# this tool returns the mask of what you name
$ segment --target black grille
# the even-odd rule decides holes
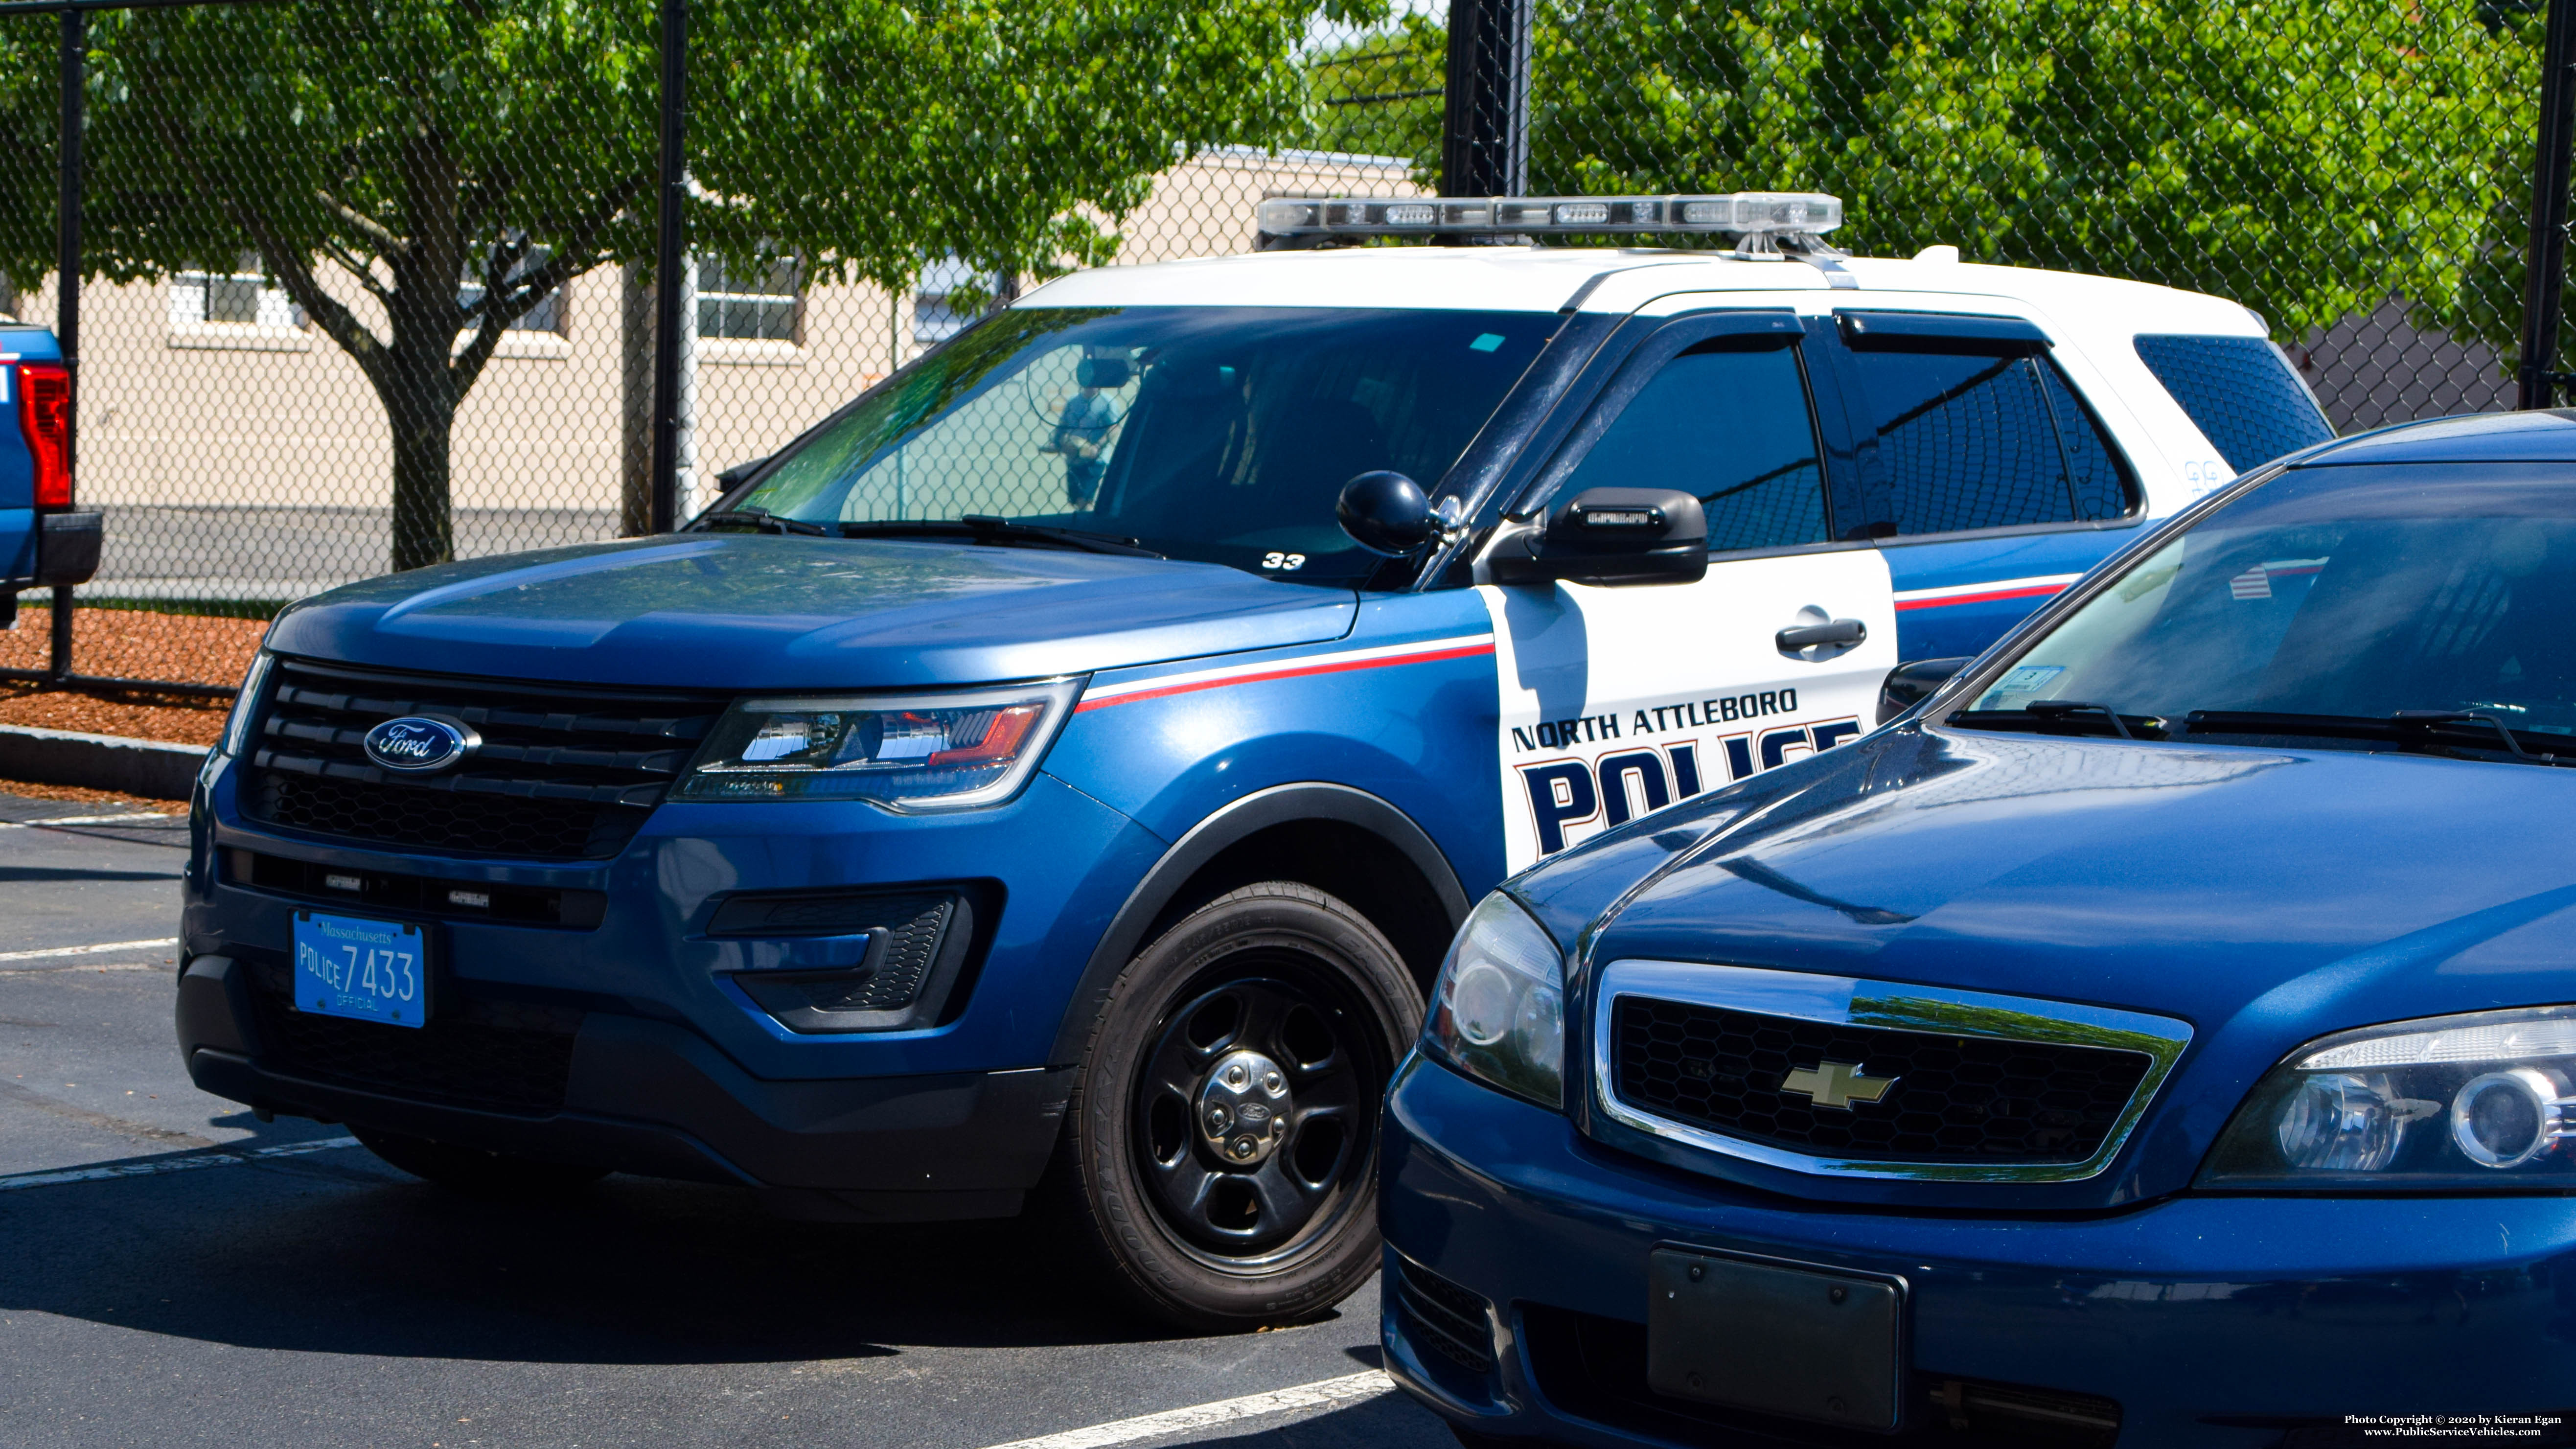
[[[1494,1367],[1487,1302],[1475,1293],[1407,1260],[1399,1262],[1396,1285],[1397,1301],[1416,1342],[1475,1374],[1489,1373]]]
[[[289,1005],[290,975],[282,965],[254,967],[252,980],[262,1065],[286,1076],[358,1088],[404,1099],[535,1116],[561,1110],[582,1012],[567,1008],[465,999],[433,1001],[430,1022],[416,1029],[301,1012]]]
[[[230,883],[319,902],[376,907],[463,920],[495,920],[518,924],[594,929],[604,919],[606,898],[603,892],[510,886],[469,879],[448,879],[326,865],[235,848],[225,851],[225,872]]]
[[[1740,1137],[1821,1155],[1909,1161],[2082,1162],[2098,1150],[2152,1064],[2141,1052],[1811,1022],[1660,999],[1621,996],[1614,1006],[1615,1088],[1621,1099],[1656,1114]],[[1828,1062],[1848,1063],[1874,1078],[1895,1080],[1878,1102],[1854,1100],[1847,1109],[1819,1106],[1806,1094],[1782,1091],[1784,1077]]]
[[[599,859],[616,855],[660,800],[725,706],[716,697],[530,686],[282,663],[273,673],[245,797],[247,814],[272,826],[320,836],[380,842],[417,850],[538,859]],[[483,741],[461,767],[412,779],[379,769],[362,753],[363,736],[378,722],[415,713],[442,716],[472,726]]]

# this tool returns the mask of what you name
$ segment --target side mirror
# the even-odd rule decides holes
[[[718,496],[729,493],[770,461],[770,455],[764,455],[728,467],[715,475]]]
[[[1883,725],[1912,709],[1974,660],[1967,657],[1930,659],[1901,663],[1889,672],[1884,681],[1878,702],[1876,723]]]
[[[1373,471],[1356,475],[1343,487],[1336,504],[1336,516],[1344,532],[1363,548],[1388,557],[1408,556],[1434,537],[1439,522],[1422,488],[1406,475],[1391,471]]]
[[[1563,580],[1601,586],[1695,582],[1705,576],[1707,565],[1705,516],[1700,500],[1690,494],[1668,489],[1592,488],[1579,493],[1549,516],[1544,525],[1505,542],[1488,559],[1495,582],[1518,583]]]

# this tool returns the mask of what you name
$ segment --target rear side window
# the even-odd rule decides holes
[[[2117,518],[2129,510],[2130,493],[2121,464],[2097,423],[2049,359],[2025,349],[1981,353],[1959,343],[1943,350],[1856,350],[1849,354],[1861,385],[1866,432],[1873,535],[1900,536]]]
[[[2308,392],[2268,340],[2255,337],[2140,334],[2134,341],[2139,357],[2221,455],[2229,468],[2240,473],[2278,456],[2333,438],[2334,432]]]
[[[1564,498],[1589,487],[1657,485],[1682,488],[1700,496],[1706,513],[1709,550],[1719,552],[1825,542],[1828,536],[1818,452],[1806,385],[1795,350],[1778,337],[1715,338],[1669,360],[1630,399],[1559,485],[1554,496]]]

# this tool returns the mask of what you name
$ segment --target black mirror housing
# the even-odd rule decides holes
[[[1678,490],[1604,487],[1583,490],[1554,511],[1542,526],[1503,544],[1488,559],[1494,581],[1507,584],[1562,580],[1599,586],[1696,582],[1708,569],[1704,508],[1696,497]]]
[[[1973,661],[1970,657],[1948,657],[1901,663],[1889,672],[1883,684],[1877,708],[1876,724],[1883,725],[1911,710]]]
[[[1403,473],[1382,470],[1358,474],[1345,485],[1336,503],[1336,517],[1344,532],[1363,548],[1387,557],[1402,557],[1416,552],[1436,534],[1439,522],[1423,489]]]

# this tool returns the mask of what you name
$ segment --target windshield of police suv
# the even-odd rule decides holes
[[[907,368],[795,445],[757,484],[721,505],[856,534],[900,520],[953,521],[976,517],[1132,540],[1163,556],[1221,563],[1284,579],[1347,584],[1378,564],[1338,528],[1334,505],[1345,482],[1363,471],[1394,469],[1432,490],[1558,324],[1554,314],[1391,309],[1136,307],[1011,309],[993,316]]]
[[[2537,468],[2386,465],[2292,470],[2221,508],[2124,570],[2120,579],[2026,649],[1953,723],[2017,729],[2014,712],[2107,733],[2111,711],[2129,719],[2122,732],[2301,736],[2304,722],[2264,716],[2331,717],[2418,727],[2441,723],[2448,743],[2521,752],[2495,725],[2507,726],[2537,752],[2576,729],[2576,483]]]

